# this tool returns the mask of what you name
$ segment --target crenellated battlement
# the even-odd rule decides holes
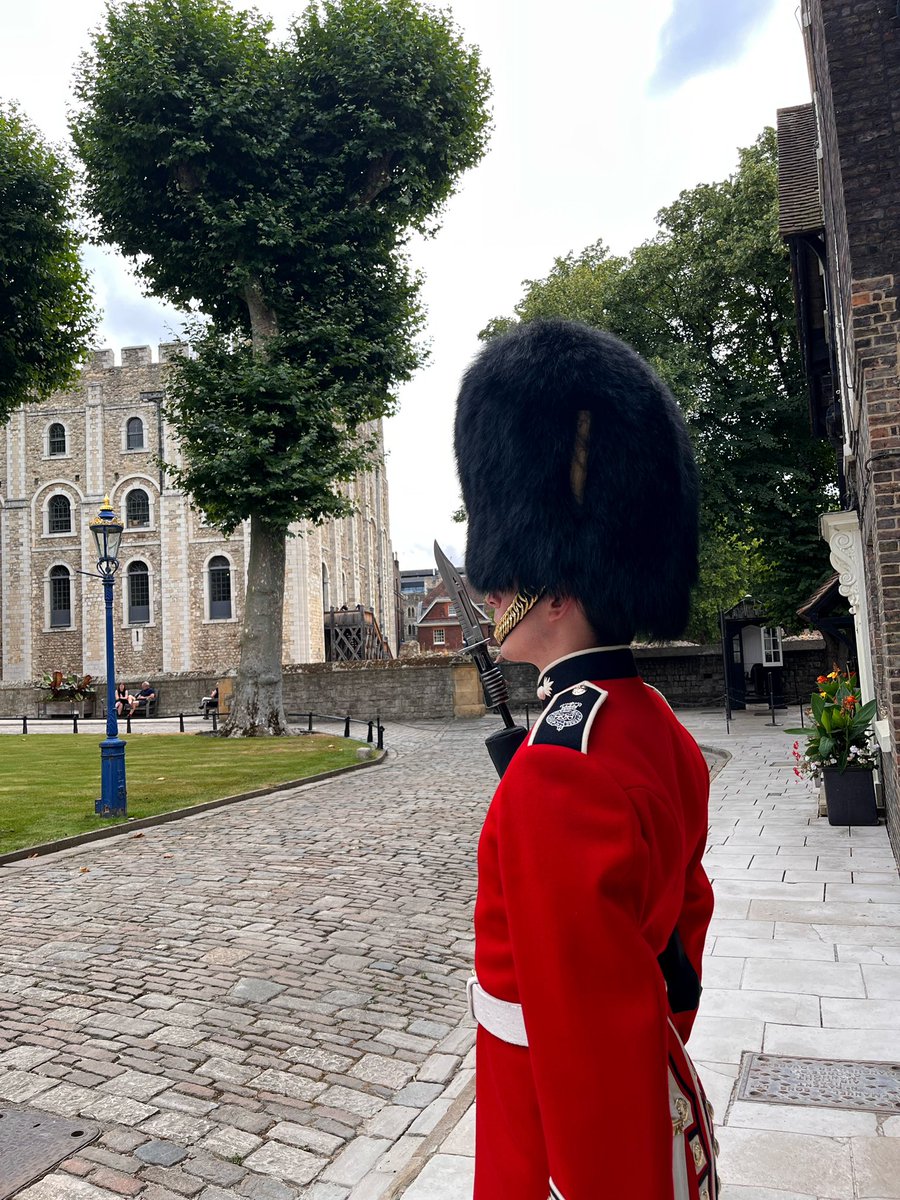
[[[118,366],[124,368],[142,367],[164,364],[176,356],[188,354],[188,343],[181,341],[158,343],[156,360],[153,355],[153,348],[149,345],[121,347],[120,362],[116,363],[116,351],[111,348],[95,349],[91,354],[81,370],[92,373],[112,369]]]

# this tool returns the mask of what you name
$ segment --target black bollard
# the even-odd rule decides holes
[[[531,725],[530,718],[530,705],[526,703],[525,708],[526,724],[526,728],[530,729]]]
[[[180,712],[179,717],[180,733],[185,733],[184,720],[184,715]]]
[[[768,676],[769,706],[771,715],[771,725],[776,726],[775,714],[774,693],[773,673],[769,671]]]
[[[368,725],[367,742],[372,744],[373,740],[373,721],[369,720]]]
[[[308,732],[311,733],[313,732],[313,718],[314,714],[311,712],[309,712],[308,717]]]
[[[212,723],[212,732],[215,734],[217,731],[217,713],[214,708],[211,713]]]
[[[131,714],[129,713],[126,718],[126,730],[129,735],[132,732],[131,727]]]
[[[78,717],[76,713],[73,713],[73,733],[78,735]]]
[[[805,729],[805,722],[804,705],[802,700],[798,701],[800,714],[800,721],[801,729]]]
[[[377,729],[377,749],[380,751],[384,749],[384,728],[379,722]]]
[[[345,719],[344,734],[342,735],[346,738],[350,738],[350,728],[351,720],[349,714],[348,714]]]
[[[26,735],[28,734],[27,716],[22,716],[22,733]]]

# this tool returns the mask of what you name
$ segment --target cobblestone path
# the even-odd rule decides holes
[[[0,869],[0,1102],[91,1120],[102,1128],[99,1140],[19,1194],[29,1200],[94,1200],[139,1195],[144,1200],[230,1200],[376,1200],[371,1170],[383,1195],[394,1154],[398,1168],[414,1140],[434,1127],[471,1075],[461,1065],[473,1041],[461,990],[471,964],[471,910],[475,886],[475,843],[494,777],[481,741],[496,721],[392,730],[399,743],[385,764],[335,780]]]

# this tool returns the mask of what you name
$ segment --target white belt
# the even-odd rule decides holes
[[[467,982],[467,999],[469,1012],[478,1024],[500,1040],[519,1046],[528,1046],[528,1041],[521,1004],[500,1000],[484,990],[478,982],[477,977],[473,975]]]

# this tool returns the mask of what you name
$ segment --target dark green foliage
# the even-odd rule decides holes
[[[690,635],[698,639],[717,638],[716,612],[750,591],[776,623],[797,627],[796,609],[829,572],[827,546],[818,536],[818,513],[833,506],[833,458],[826,446],[811,439],[805,386],[797,339],[788,254],[778,235],[775,132],[768,128],[752,147],[741,150],[738,171],[722,183],[695,187],[658,214],[658,234],[624,259],[611,256],[601,242],[557,261],[546,280],[529,281],[515,315],[522,321],[555,313],[603,326],[633,345],[665,378],[688,419],[702,475],[702,578],[696,593]],[[503,321],[490,323],[483,336],[499,331]]]
[[[0,425],[23,401],[43,398],[68,384],[93,328],[95,317],[87,281],[77,255],[81,239],[75,229],[70,194],[72,173],[59,155],[48,147],[15,107],[0,108]]]
[[[227,532],[249,518],[251,537],[241,656],[229,731],[249,734],[286,731],[280,687],[284,536],[291,524],[343,514],[349,506],[340,486],[365,466],[375,439],[370,423],[391,410],[391,390],[420,364],[418,284],[401,249],[411,230],[431,231],[461,172],[478,161],[486,148],[488,80],[448,17],[410,0],[323,0],[310,6],[281,45],[270,39],[271,24],[253,11],[236,13],[224,0],[121,0],[112,3],[77,76],[73,138],[86,168],[86,200],[98,235],[133,257],[150,291],[182,307],[196,306],[209,324],[196,323],[190,338],[196,357],[178,361],[169,376],[167,412],[182,442],[186,460],[171,472],[213,522]]]
[[[391,387],[409,376],[422,357],[413,340],[421,321],[416,298],[418,284],[399,249],[409,229],[430,229],[461,172],[482,157],[487,138],[487,78],[447,17],[407,0],[333,0],[308,9],[281,46],[270,41],[271,24],[254,12],[236,12],[219,0],[149,0],[113,4],[78,73],[73,137],[87,170],[86,199],[99,236],[135,258],[149,290],[184,308],[192,302],[213,322],[213,333],[198,334],[199,362],[176,368],[169,411],[189,454],[180,482],[208,509],[216,478],[216,521],[229,529],[256,511],[281,524],[342,511],[333,486],[362,465],[357,427],[389,411]],[[246,340],[250,334],[261,360],[251,366]],[[313,447],[315,462],[301,465]],[[230,483],[220,486],[226,464]]]

